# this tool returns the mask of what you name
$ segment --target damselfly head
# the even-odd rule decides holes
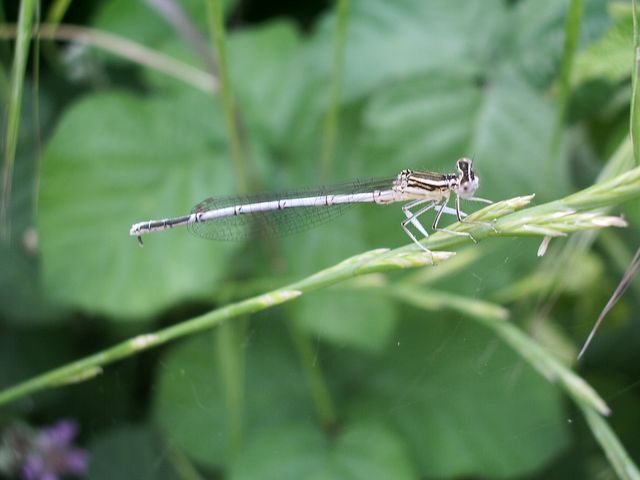
[[[479,177],[474,173],[473,169],[472,160],[469,158],[460,158],[456,163],[459,174],[458,177],[458,185],[456,189],[457,194],[462,198],[471,198],[479,187]]]

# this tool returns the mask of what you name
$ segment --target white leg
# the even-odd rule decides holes
[[[433,208],[437,205],[436,201],[421,199],[420,200],[411,202],[403,207],[403,212],[407,218],[401,222],[402,228],[412,241],[423,250],[430,253],[428,249],[421,244],[407,226],[410,223],[415,226],[418,231],[426,237],[428,237],[427,231],[419,221],[417,217],[422,214]],[[432,203],[422,208],[416,213],[409,211],[410,207],[423,204],[428,201]]]
[[[464,218],[468,216],[469,215],[462,211],[456,212],[456,209],[449,207],[446,206],[442,207],[438,206],[434,208],[436,209],[434,210],[439,211],[442,209],[444,213],[452,215],[456,215],[459,213],[462,218]]]
[[[435,231],[442,231],[446,232],[450,234],[461,236],[466,236],[470,238],[475,242],[475,240],[472,235],[467,232],[460,232],[454,231],[444,228],[439,228],[438,224],[443,213],[447,213],[445,209],[453,210],[455,215],[458,217],[459,221],[462,221],[461,214],[459,207],[459,197],[456,197],[456,209],[451,209],[445,205],[450,201],[448,197],[444,199],[441,205],[438,213],[431,228]]]
[[[405,232],[414,243],[421,249],[431,254],[432,252],[419,242],[415,236],[407,227],[405,222],[404,221],[400,223],[402,227]]]
[[[474,224],[488,226],[495,232],[493,233],[499,233],[493,224],[494,223],[488,222],[478,222],[468,221],[464,222],[462,215],[459,215],[458,218],[461,223],[463,222],[469,224]],[[477,201],[490,204],[493,204],[493,202],[489,200],[475,197],[473,197],[466,200]],[[459,211],[460,199],[458,195],[456,198],[456,208],[460,214],[463,213]]]
[[[461,221],[468,215],[460,210],[459,205],[459,197],[456,197],[456,208],[447,207],[448,197],[442,202],[440,202],[423,199],[418,199],[403,205],[402,209],[406,219],[401,224],[402,228],[413,242],[426,252],[431,252],[419,242],[413,233],[409,230],[408,225],[410,222],[425,238],[430,236],[420,221],[418,217],[430,210],[434,208],[437,212],[435,220],[432,226],[434,230],[443,231],[455,235],[470,237],[475,243],[475,239],[468,232],[459,232],[437,227],[443,213],[454,215]],[[428,202],[432,202],[414,213],[410,209]]]
[[[421,223],[417,220],[417,214],[424,213],[421,209],[419,212],[421,213],[415,214],[409,209],[427,202],[433,202],[432,200],[426,199],[419,199],[408,203],[402,206],[402,209],[405,216],[420,233],[426,237],[428,237],[428,234]],[[434,207],[430,205],[427,209]]]
[[[466,213],[444,205],[437,204],[436,201],[422,199],[418,199],[408,203],[402,207],[403,212],[407,218],[416,228],[416,229],[426,237],[428,237],[428,233],[417,217],[423,214],[432,208],[440,215],[440,212],[452,215],[460,216],[462,219],[468,216]],[[431,202],[433,203],[415,213],[411,212],[410,209],[426,202]]]

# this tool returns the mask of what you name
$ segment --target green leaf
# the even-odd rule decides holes
[[[500,67],[505,71],[516,70],[533,84],[543,87],[554,79],[560,65],[565,39],[565,20],[568,12],[569,0],[527,0],[515,3],[508,23],[509,33],[504,45],[508,53]],[[606,3],[599,0],[585,0],[582,18],[581,43],[588,43],[601,35],[609,21]]]
[[[217,363],[216,342],[211,334],[205,334],[170,350],[163,360],[155,394],[154,409],[154,418],[172,441],[194,460],[213,467],[227,464],[229,438],[227,415],[220,367]],[[246,397],[244,403],[245,432],[250,439],[256,430],[270,428],[296,419],[301,420],[313,416],[311,403],[302,372],[298,366],[285,332],[273,324],[279,319],[271,319],[269,327],[252,330],[250,345],[246,352]]]
[[[338,287],[331,289],[314,293],[306,297],[302,298],[294,308],[297,320],[302,324],[307,332],[340,346],[351,346],[370,351],[377,351],[383,349],[387,344],[396,322],[395,313],[392,303],[388,298],[381,296],[372,296],[370,291],[359,291]]]
[[[152,478],[160,480],[177,480],[185,477],[181,476],[173,464],[172,449],[168,442],[164,442],[158,434],[145,427],[121,426],[116,429],[107,432],[94,439],[90,447],[90,459],[87,477],[95,480],[120,479],[139,479]]]
[[[630,76],[633,64],[633,50],[631,46],[633,42],[633,25],[631,15],[631,10],[619,12],[606,34],[596,42],[588,46],[577,58],[573,69],[572,82],[575,85],[592,80],[599,81],[606,80],[613,83],[619,82]]]
[[[128,317],[142,317],[159,311],[186,297],[201,298],[210,295],[216,280],[223,274],[232,245],[221,244],[212,249],[209,244],[191,236],[183,229],[150,238],[143,249],[138,248],[135,240],[127,233],[133,222],[187,214],[194,205],[214,192],[229,192],[233,185],[224,140],[215,134],[224,131],[219,114],[212,101],[205,96],[189,95],[144,98],[122,93],[108,93],[87,97],[68,110],[46,148],[42,164],[42,183],[38,223],[41,242],[45,285],[52,298],[86,310]]]
[[[479,196],[495,200],[535,192],[539,199],[554,198],[568,190],[566,166],[564,161],[555,162],[547,173],[547,157],[551,141],[555,116],[553,110],[540,94],[518,76],[504,77],[486,85],[479,85],[472,71],[438,72],[405,79],[371,97],[364,114],[364,139],[359,157],[373,165],[374,174],[382,174],[383,169],[397,171],[407,167],[446,172],[455,171],[455,159],[461,156],[471,156],[476,160],[475,167],[481,179]],[[544,183],[535,175],[531,175],[533,171],[546,172]]]
[[[368,422],[347,425],[335,438],[330,438],[316,427],[307,423],[287,425],[275,430],[265,431],[255,437],[235,462],[231,474],[232,480],[250,480],[254,479],[281,480],[306,478],[313,480],[329,479],[340,480],[412,479],[416,477],[414,469],[407,455],[405,446],[395,433],[380,424]]]
[[[308,179],[310,175],[317,177],[315,162],[319,160],[319,151],[321,124],[328,100],[326,79],[317,75],[315,68],[318,56],[309,51],[307,40],[302,37],[293,23],[279,20],[249,29],[230,32],[228,58],[234,93],[246,127],[251,134],[246,139],[253,144],[258,140],[270,149],[276,162],[286,161],[288,165],[287,174],[295,174],[302,185],[314,185]],[[266,170],[263,175],[272,175],[274,171]],[[351,124],[345,124],[346,129],[354,128]]]
[[[474,78],[474,71],[462,72],[434,72],[407,78],[385,88],[371,96],[363,114],[363,151],[360,155],[373,164],[373,175],[393,175],[404,168],[409,168],[448,171],[455,169],[455,160],[468,150],[470,140],[477,125],[477,117],[482,105],[483,95]]]
[[[0,317],[24,326],[29,323],[36,324],[55,321],[60,319],[60,309],[47,302],[40,283],[38,267],[35,259],[24,252],[15,247],[10,247],[0,242],[0,280]]]
[[[351,418],[387,418],[401,433],[410,446],[412,457],[420,465],[420,475],[437,478],[472,476],[502,478],[528,474],[541,467],[566,447],[568,441],[561,399],[556,388],[548,383],[501,343],[475,324],[441,313],[426,315],[411,310],[412,316],[404,319],[393,345],[382,357],[364,359],[359,368],[342,369],[344,386],[356,384],[360,386],[351,403]],[[335,358],[336,365],[344,364],[340,358]]]
[[[300,36],[291,22],[278,21],[254,28],[232,32],[229,36],[229,51],[228,56],[234,92],[237,96],[241,111],[255,134],[271,145],[284,144],[289,141],[297,141],[295,133],[290,130],[295,124],[296,115],[303,107],[308,87],[306,80],[308,77],[302,67],[304,59],[302,53]]]
[[[569,193],[569,179],[568,158],[563,152],[552,158],[550,154],[554,121],[556,117],[555,108],[551,105],[520,76],[506,76],[492,84],[487,85],[484,102],[476,118],[477,124],[469,149],[478,160],[478,169],[482,178],[480,195],[494,200],[535,193],[537,202],[549,201]]]
[[[567,6],[567,1],[549,0],[525,0],[517,2],[504,2],[500,0],[473,0],[465,2],[464,6],[445,0],[402,0],[391,2],[380,0],[355,0],[351,4],[346,43],[344,97],[350,100],[367,94],[374,90],[392,85],[399,79],[433,71],[467,69],[477,71],[484,77],[492,79],[515,73],[526,76],[532,84],[544,86],[552,79],[560,59],[563,41],[563,24]],[[318,59],[314,68],[321,77],[328,78],[331,70],[331,37],[334,31],[335,17],[333,12],[320,27],[311,44],[312,54]],[[585,7],[585,41],[600,34],[607,19],[605,2],[590,0]]]
[[[204,334],[169,351],[162,363],[163,367],[160,371],[155,394],[154,416],[156,421],[171,440],[188,455],[195,460],[214,466],[224,462],[227,423],[225,417],[223,383],[215,362],[216,357],[214,340],[211,334]]]
[[[486,61],[499,27],[505,20],[506,10],[501,0],[477,0],[465,3],[464,9],[447,0],[420,1],[406,0],[390,2],[382,0],[356,0],[351,3],[349,23],[347,28],[344,70],[344,98],[349,99],[362,96],[380,87],[390,84],[400,78],[424,72],[462,65],[466,68],[478,68]],[[315,69],[327,79],[331,71],[331,39],[334,32],[334,19],[330,17],[321,26],[310,47],[312,52],[318,59]]]
[[[308,333],[342,346],[350,346],[371,351],[379,350],[386,345],[395,325],[395,312],[391,300],[382,296],[372,297],[369,292],[346,289],[341,285],[336,288],[303,296],[291,307],[294,318]],[[302,277],[306,273],[318,270],[364,250],[365,246],[359,234],[360,222],[356,212],[349,213],[328,225],[285,240],[286,256],[295,274]]]

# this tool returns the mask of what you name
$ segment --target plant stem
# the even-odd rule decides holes
[[[229,305],[200,316],[153,333],[140,335],[92,355],[42,374],[15,386],[0,392],[0,405],[7,403],[43,389],[61,385],[82,379],[86,372],[95,372],[98,367],[102,367],[119,360],[179,338],[207,330],[231,318],[254,313],[294,299],[305,293],[332,285],[357,275],[369,273],[374,269],[380,271],[408,268],[431,264],[431,258],[420,252],[407,253],[382,251],[371,251],[351,258],[302,280],[276,290]],[[444,252],[434,252],[433,261],[436,264],[451,256]]]
[[[322,179],[328,177],[331,171],[335,152],[339,125],[340,107],[340,97],[342,88],[342,84],[344,61],[344,54],[346,42],[346,31],[348,23],[349,4],[351,0],[338,0],[338,4],[336,20],[336,30],[334,38],[333,60],[329,101],[329,107],[325,118],[321,166]]]
[[[14,57],[11,75],[10,93],[7,112],[6,136],[4,158],[4,165],[2,179],[2,198],[0,202],[0,238],[8,242],[10,235],[10,217],[11,191],[13,172],[13,168],[17,146],[18,133],[20,122],[25,70],[29,52],[33,17],[36,4],[35,0],[21,0],[20,7]]]
[[[244,329],[238,328],[238,322],[233,324],[224,323],[218,331],[217,340],[220,364],[225,388],[227,409],[229,413],[231,459],[240,449],[242,438],[242,431],[245,373],[244,367],[245,363],[244,352],[240,347]],[[217,66],[220,77],[220,89],[231,154],[236,174],[236,179],[240,192],[246,192],[249,187],[244,151],[240,138],[238,126],[238,119],[227,61],[223,6],[221,0],[209,0],[208,5],[210,26],[214,48],[217,54]]]
[[[635,161],[636,165],[640,165],[640,105],[638,105],[638,100],[640,85],[638,82],[638,77],[640,65],[640,51],[637,12],[637,0],[632,0],[632,7],[633,29],[633,54],[632,83],[632,92],[630,118],[630,133],[632,141]]]
[[[584,405],[580,405],[588,424],[596,439],[603,449],[610,463],[620,479],[629,480],[640,480],[640,472],[616,436],[612,431],[605,420],[592,409]]]
[[[98,48],[113,55],[121,57],[138,64],[153,69],[183,82],[206,93],[212,93],[217,91],[219,86],[217,78],[210,74],[185,63],[153,50],[131,40],[104,31],[73,25],[62,24],[58,25],[48,24],[41,24],[38,29],[40,39],[78,42]],[[0,39],[14,38],[17,34],[16,26],[11,24],[0,24]]]
[[[230,146],[238,183],[241,192],[246,192],[249,185],[244,153],[240,139],[237,122],[236,108],[231,83],[227,61],[223,8],[221,0],[208,0],[209,12],[209,19],[214,47],[217,54],[222,100]]]
[[[151,334],[138,336],[95,354],[62,367],[55,369],[0,392],[0,405],[43,389],[63,384],[115,361],[173,340],[212,328],[230,318],[253,313],[296,298],[302,294],[335,284],[358,275],[437,264],[450,257],[453,253],[434,250],[451,247],[471,240],[467,237],[438,232],[425,240],[423,244],[434,251],[431,255],[419,249],[413,244],[390,251],[383,249],[360,254],[285,287],[232,304]],[[518,197],[493,204],[469,216],[470,221],[491,222],[497,220],[491,224],[479,224],[469,222],[454,224],[450,229],[468,232],[476,239],[494,236],[516,236],[563,235],[571,231],[589,230],[623,225],[618,217],[603,216],[588,210],[610,207],[629,200],[640,197],[640,166],[605,183],[598,184],[563,199],[514,213],[516,209],[521,208],[531,201],[532,197]]]
[[[554,160],[559,146],[565,118],[568,101],[571,89],[571,74],[576,50],[580,35],[581,24],[583,8],[583,0],[571,0],[565,23],[565,40],[558,86],[558,101],[559,105],[553,137],[551,145],[551,154],[548,159],[548,164]]]

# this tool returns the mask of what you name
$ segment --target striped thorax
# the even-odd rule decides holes
[[[479,179],[475,174],[472,167],[472,160],[468,158],[462,158],[457,161],[458,174],[441,174],[432,172],[416,171],[406,169],[401,171],[394,182],[393,189],[405,199],[432,199],[434,200],[448,198],[451,192],[454,192],[462,198],[472,198],[479,185]]]

